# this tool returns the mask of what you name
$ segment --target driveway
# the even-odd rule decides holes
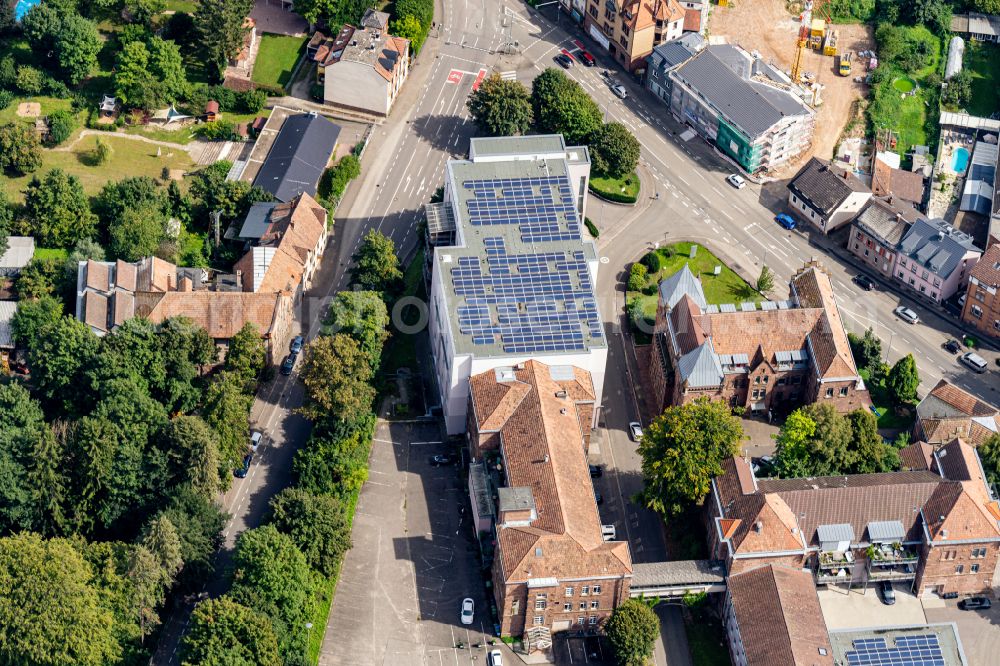
[[[995,664],[1000,654],[1000,606],[994,600],[994,606],[990,610],[970,611],[962,611],[957,607],[958,600],[943,601],[943,607],[926,608],[925,612],[928,623],[954,622],[957,626],[960,638],[968,663],[972,666],[983,664]]]
[[[918,625],[926,623],[924,610],[919,598],[904,589],[898,583],[895,587],[896,604],[889,606],[882,604],[873,586],[870,585],[866,593],[856,588],[848,593],[846,588],[819,588],[818,594],[826,625],[829,630],[893,626]]]
[[[486,649],[472,647],[490,638],[489,608],[480,571],[477,545],[464,507],[469,505],[461,466],[432,467],[427,460],[434,454],[455,451],[440,440],[440,431],[435,423],[379,421],[370,462],[370,475],[362,490],[357,507],[352,534],[353,547],[346,556],[328,622],[319,664],[326,666],[380,666],[384,664],[483,665]],[[477,611],[473,625],[464,627],[459,620],[462,598],[472,597]],[[515,657],[503,646],[506,661]]]

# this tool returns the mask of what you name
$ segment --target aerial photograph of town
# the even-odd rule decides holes
[[[1000,0],[0,0],[0,666],[1000,666]]]

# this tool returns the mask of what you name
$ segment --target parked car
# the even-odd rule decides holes
[[[253,452],[257,452],[263,438],[263,433],[259,431],[253,430],[250,436],[250,447]]]
[[[896,600],[891,581],[880,581],[878,584],[877,589],[880,599],[884,605],[891,605],[895,604]]]
[[[623,100],[627,98],[628,96],[627,90],[625,88],[622,84],[613,84],[609,87],[614,95]]]
[[[563,67],[567,69],[571,69],[574,64],[573,60],[568,56],[564,54],[560,53],[555,56],[554,60]]]
[[[919,316],[912,310],[904,306],[899,306],[893,310],[894,314],[908,323],[912,324],[916,324],[920,322]]]
[[[499,649],[495,649],[490,651],[488,664],[490,666],[503,666],[502,658],[502,654]]]
[[[988,597],[970,597],[959,602],[958,606],[963,610],[971,610],[988,609],[992,606],[991,601]]]
[[[242,463],[242,467],[235,471],[235,476],[238,478],[245,478],[247,475],[251,464],[253,459],[253,453],[249,453],[244,456]]]
[[[599,506],[603,504],[603,498],[602,494],[598,491],[595,490],[595,496],[596,504]]]
[[[643,432],[640,422],[630,422],[628,426],[631,439],[636,442],[640,442],[643,437]]]
[[[961,346],[959,342],[953,339],[949,339],[941,346],[947,351],[953,354],[957,354],[961,350]]]
[[[600,478],[603,474],[603,468],[599,466],[595,465],[589,465],[589,470],[591,478]]]
[[[304,340],[303,336],[299,335],[293,338],[290,345],[290,352],[293,354],[297,354],[301,352],[304,344]]]
[[[430,457],[429,464],[434,467],[450,465],[455,462],[455,457],[449,454],[438,454]]]
[[[759,475],[765,477],[772,473],[774,466],[773,456],[767,455],[757,458],[751,458],[751,467],[755,475]]]
[[[474,601],[470,598],[466,598],[462,600],[461,613],[461,623],[464,625],[470,625],[473,623],[474,615]]]
[[[614,541],[616,538],[616,529],[613,524],[601,525],[602,537],[604,541]]]
[[[988,368],[987,361],[982,357],[974,352],[967,352],[959,357],[960,361],[975,372],[981,374],[986,372]]]
[[[773,218],[780,225],[787,230],[793,230],[797,227],[797,223],[795,219],[789,215],[785,213],[780,213]]]
[[[872,278],[864,274],[858,274],[852,280],[861,288],[866,291],[871,291],[876,288],[876,284]]]
[[[285,358],[283,362],[280,370],[282,375],[288,376],[292,374],[297,357],[297,353],[289,353]]]
[[[732,186],[737,189],[742,189],[746,186],[746,182],[744,178],[737,174],[730,174],[725,180]]]
[[[573,44],[578,50],[578,57],[587,67],[594,66],[596,63],[594,57],[586,50],[584,44],[579,40],[573,40]]]

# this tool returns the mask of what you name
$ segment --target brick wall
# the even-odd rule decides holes
[[[544,626],[553,631],[568,630],[598,630],[603,626],[613,609],[628,597],[629,578],[562,581],[554,587],[528,589],[526,584],[522,583],[508,585],[498,584],[498,568],[494,566],[494,588],[496,592],[496,603],[501,615],[501,636],[519,636],[532,626]],[[598,594],[593,593],[596,588],[600,589]],[[536,618],[541,618],[541,622],[536,624]]]
[[[994,543],[970,544],[958,544],[950,545],[945,543],[931,547],[925,544],[921,550],[921,561],[918,570],[916,589],[921,592],[971,594],[991,591],[991,584],[1000,554],[1000,544]],[[978,565],[978,573],[972,570]]]

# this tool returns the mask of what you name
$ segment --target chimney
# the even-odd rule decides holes
[[[193,291],[193,282],[189,277],[185,276],[180,278],[178,282],[178,291],[183,292],[189,292]]]
[[[241,291],[243,290],[242,277],[242,270],[238,269],[236,271],[236,283],[239,290]]]
[[[543,461],[544,463],[548,463],[550,458],[549,459],[549,454],[545,454]]]
[[[754,528],[755,532],[759,533],[763,530],[762,529],[763,526],[761,521],[757,521],[754,525]]]

